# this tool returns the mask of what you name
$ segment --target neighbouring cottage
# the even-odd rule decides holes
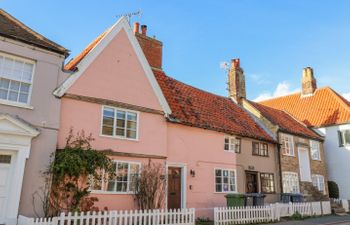
[[[28,216],[42,215],[42,203],[40,199],[41,189],[45,184],[42,173],[47,167],[50,161],[50,154],[56,151],[57,137],[59,125],[60,101],[52,93],[57,86],[65,79],[62,70],[62,66],[68,54],[68,50],[37,33],[0,8],[0,140],[0,224],[16,224],[18,214]]]
[[[306,200],[315,201],[325,197],[327,193],[327,175],[323,147],[323,137],[322,137],[304,124],[294,118],[284,111],[275,109],[250,101],[246,99],[245,82],[245,78],[243,70],[240,66],[240,59],[233,59],[228,74],[229,93],[230,97],[236,102],[241,105],[252,114],[260,121],[261,121],[280,145],[279,150],[279,156],[278,163],[280,166],[279,170],[281,179],[282,193],[302,193],[306,198]]]
[[[347,179],[347,173],[350,169],[349,160],[350,162],[350,103],[345,99],[329,87],[317,88],[317,83],[313,73],[313,69],[308,67],[303,70],[302,81],[302,92],[293,94],[260,102],[260,104],[277,109],[284,110],[294,117],[299,120],[325,137],[324,145],[325,157],[320,156],[321,160],[325,160],[328,171],[328,180],[336,182],[339,186],[341,198],[350,199],[350,179]]]
[[[229,98],[220,96],[201,90],[168,77],[162,69],[162,42],[147,36],[147,28],[144,24],[139,32],[139,24],[135,24],[133,33],[125,17],[120,20],[96,39],[79,55],[64,67],[74,73],[55,91],[55,95],[61,98],[62,104],[58,148],[64,147],[65,141],[71,127],[76,131],[82,130],[93,135],[95,140],[92,144],[94,148],[106,152],[115,160],[117,179],[92,188],[92,194],[99,198],[98,206],[102,208],[106,206],[110,209],[133,209],[137,207],[133,198],[131,177],[149,160],[163,163],[167,171],[167,185],[165,207],[172,208],[195,207],[198,216],[212,216],[213,207],[226,205],[225,194],[230,193],[254,193],[259,192],[267,194],[266,202],[278,201],[280,190],[279,181],[277,143],[263,126],[244,109]]]

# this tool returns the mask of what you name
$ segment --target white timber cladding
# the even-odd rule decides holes
[[[104,49],[122,29],[125,31],[132,46],[137,56],[140,61],[145,74],[151,85],[165,114],[170,116],[171,110],[166,100],[147,60],[126,18],[123,15],[107,32],[107,33],[96,45],[78,64],[78,71],[74,73],[68,78],[54,91],[54,95],[58,97],[62,97],[66,92],[73,84],[84,72],[88,67]]]
[[[135,190],[135,179],[140,175],[141,169],[141,162],[135,162],[125,161],[113,160],[113,164],[116,170],[116,175],[115,179],[108,179],[108,174],[105,174],[105,171],[101,171],[102,178],[106,176],[107,180],[95,181],[92,178],[91,182],[91,186],[90,188],[93,193],[116,194],[133,194]]]
[[[286,172],[282,172],[283,191],[283,193],[300,193],[299,184],[299,178],[297,173],[293,172],[292,172],[284,171]]]
[[[291,156],[295,156],[294,145],[294,139],[292,135],[286,134],[281,134],[280,138],[281,138],[280,142],[282,146],[281,147],[283,156],[284,155]]]
[[[35,61],[4,53],[0,51],[0,103],[5,104],[11,105],[28,107],[30,103],[30,99],[32,90],[33,82],[33,78],[35,66]]]

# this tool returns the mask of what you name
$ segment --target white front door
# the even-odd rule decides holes
[[[299,147],[298,150],[299,159],[300,175],[300,180],[302,181],[306,181],[310,182],[312,181],[311,178],[310,164],[309,155],[309,149],[305,147]]]
[[[11,175],[11,169],[12,155],[8,153],[0,151],[0,224],[4,223],[5,218],[6,214],[5,210],[7,209],[7,201],[9,194],[9,189],[12,176]]]

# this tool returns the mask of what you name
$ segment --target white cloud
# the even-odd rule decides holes
[[[279,83],[276,88],[273,92],[273,93],[269,91],[266,91],[260,94],[258,97],[253,100],[257,102],[259,101],[262,101],[268,99],[282,96],[297,92],[300,90],[298,89],[291,90],[290,88],[290,84],[286,81],[282,81],[284,82]]]
[[[350,101],[350,91],[349,93],[345,93],[344,92],[343,97],[349,101]]]

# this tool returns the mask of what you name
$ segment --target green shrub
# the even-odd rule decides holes
[[[297,211],[289,218],[292,220],[302,220],[303,218],[303,216]]]
[[[339,198],[339,188],[336,182],[332,181],[328,181],[329,197],[332,198]]]

